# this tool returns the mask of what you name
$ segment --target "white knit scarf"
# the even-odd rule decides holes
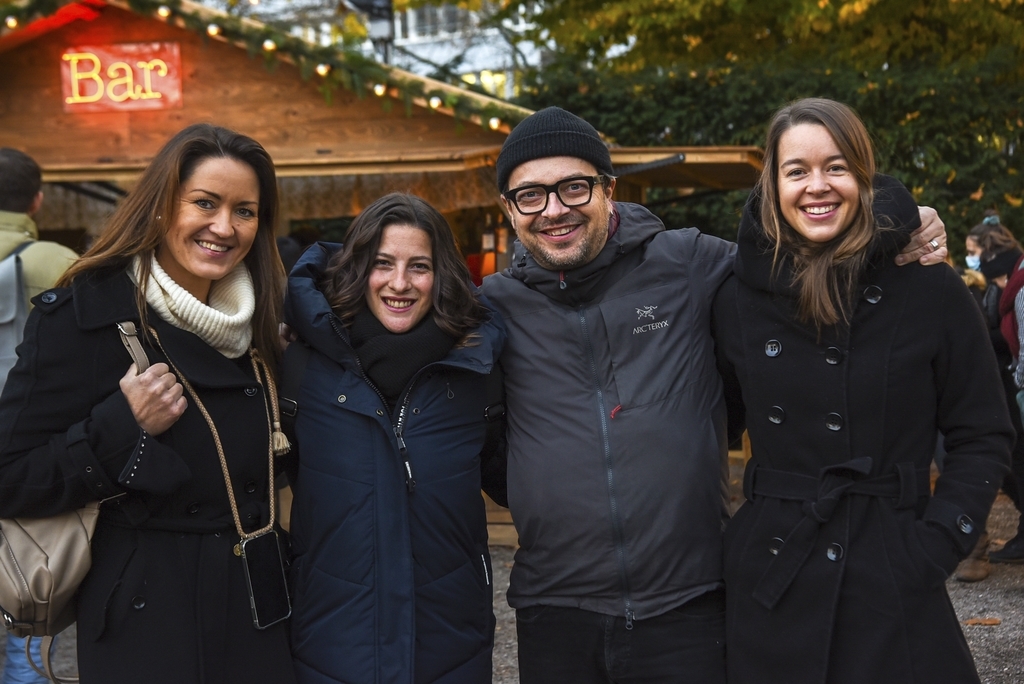
[[[174,281],[161,267],[154,256],[151,260],[149,280],[145,289],[146,301],[164,321],[194,334],[228,358],[238,358],[248,351],[252,336],[252,319],[255,309],[255,292],[250,274],[243,261],[223,278],[212,283],[207,304],[200,301]],[[137,256],[129,273],[138,287],[141,261]]]

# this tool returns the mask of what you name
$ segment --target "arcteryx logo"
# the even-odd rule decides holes
[[[659,307],[655,305],[650,305],[641,307],[635,309],[637,313],[637,320],[641,320],[645,318],[650,318],[653,322],[637,326],[633,328],[633,335],[669,327],[669,323],[667,320],[657,321],[655,319],[654,311]]]
[[[636,311],[638,315],[638,320],[646,317],[654,320],[654,316],[653,311],[659,307],[655,306],[646,306],[641,308],[637,308]]]

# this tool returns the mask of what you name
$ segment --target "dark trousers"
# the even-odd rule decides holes
[[[678,608],[653,618],[633,621],[632,629],[626,629],[625,616],[612,616],[579,609],[548,606],[535,606],[516,611],[520,677],[522,684],[725,684],[725,600],[723,591],[715,591],[696,598]]]

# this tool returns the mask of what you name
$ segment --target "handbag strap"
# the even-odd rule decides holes
[[[122,342],[135,363],[137,371],[137,375],[141,374],[147,370],[150,364],[147,356],[138,338],[138,331],[134,322],[130,321],[124,321],[117,324]]]
[[[39,637],[41,640],[40,653],[42,660],[41,668],[37,665],[33,659],[31,651],[31,644],[34,637],[30,636],[25,639],[25,653],[27,661],[33,670],[41,676],[46,678],[55,684],[73,684],[79,682],[79,677],[75,676],[59,677],[53,670],[52,655],[54,636],[47,636]]]

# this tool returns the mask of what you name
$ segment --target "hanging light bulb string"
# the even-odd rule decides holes
[[[337,86],[360,94],[368,89],[383,100],[382,105],[390,108],[389,98],[403,101],[408,115],[415,104],[436,110],[442,109],[460,119],[472,121],[492,130],[508,130],[532,112],[516,105],[482,98],[457,86],[434,84],[414,78],[403,78],[401,72],[381,64],[350,47],[342,45],[318,45],[241,16],[217,12],[184,0],[108,0],[113,6],[126,7],[140,14],[151,15],[212,38],[242,45],[253,55],[263,52],[268,69],[279,57],[297,64],[303,79],[309,79],[315,74],[320,77],[319,88],[329,103]],[[20,30],[35,18],[52,14],[56,8],[76,0],[30,0],[16,3],[9,0],[0,0],[0,17],[5,17],[0,32]],[[247,0],[250,6],[256,6],[261,0]]]

